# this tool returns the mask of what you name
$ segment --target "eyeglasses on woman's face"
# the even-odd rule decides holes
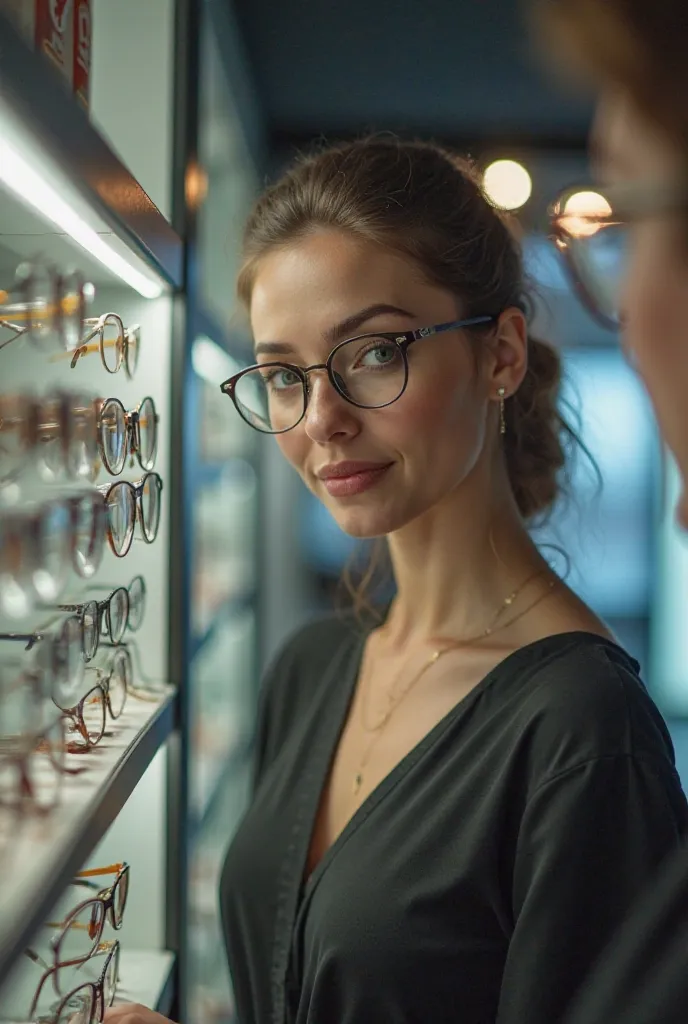
[[[563,255],[575,290],[590,313],[604,328],[617,330],[621,323],[621,299],[626,275],[629,249],[629,230],[632,225],[647,218],[688,209],[688,188],[675,183],[624,182],[605,188],[594,185],[566,188],[552,204],[549,212],[554,243]]]
[[[220,385],[222,392],[230,397],[242,418],[255,429],[268,434],[281,434],[296,427],[305,415],[309,397],[309,374],[317,370],[324,370],[337,393],[349,403],[362,409],[377,409],[389,406],[401,398],[408,384],[409,370],[407,350],[414,342],[440,333],[493,323],[497,318],[493,316],[479,316],[409,331],[381,332],[363,335],[342,341],[331,351],[325,363],[304,367],[279,361],[267,362],[249,367],[234,375]]]

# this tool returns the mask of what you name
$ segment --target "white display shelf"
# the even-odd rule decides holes
[[[10,20],[0,12],[0,117],[3,129],[2,142],[15,148],[19,146],[30,165],[75,208],[84,221],[124,255],[150,268],[154,275],[177,287],[182,281],[183,246],[180,238],[76,103],[46,60],[29,48]],[[61,263],[67,263],[71,243],[55,229],[46,235],[45,223],[9,202],[4,191],[0,197],[0,246],[18,255],[30,255],[32,246],[40,245],[41,250]]]
[[[166,1016],[170,1011],[173,992],[173,971],[175,960],[174,954],[168,951],[130,950],[122,949],[120,956],[120,976],[114,1006],[125,1003],[137,1003],[157,1011]]]
[[[59,896],[105,833],[133,791],[155,754],[166,740],[174,726],[175,694],[170,686],[154,701],[143,701],[130,697],[121,718],[114,722],[109,721],[107,733],[96,747],[84,754],[70,756],[70,765],[87,766],[82,773],[65,777],[59,806],[45,817],[31,814],[0,820],[0,893],[0,983],[4,979],[32,936],[46,919]]]

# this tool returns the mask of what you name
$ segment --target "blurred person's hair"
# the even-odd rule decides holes
[[[558,54],[565,53],[579,70],[620,87],[630,95],[637,108],[681,149],[688,167],[688,7],[685,0],[536,0],[535,9],[547,44],[553,45]]]
[[[292,167],[258,199],[244,231],[242,264],[238,277],[238,296],[248,309],[257,268],[264,255],[289,245],[316,229],[336,229],[373,242],[413,260],[429,281],[455,295],[461,306],[460,316],[497,315],[509,307],[518,307],[530,318],[530,304],[525,282],[521,247],[511,227],[510,218],[492,205],[482,190],[479,176],[470,162],[437,145],[378,135],[319,149],[296,160]],[[581,444],[574,430],[562,415],[558,403],[562,368],[558,352],[549,344],[528,334],[528,369],[519,390],[506,402],[506,431],[503,440],[508,475],[520,516],[528,523],[544,520],[569,481],[567,454]],[[484,350],[484,329],[469,333],[476,362]],[[354,598],[361,599],[361,591],[353,587]]]

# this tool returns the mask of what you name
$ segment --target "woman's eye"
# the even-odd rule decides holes
[[[382,343],[371,348],[360,357],[359,363],[365,367],[378,367],[386,365],[394,361],[397,355],[397,351],[394,345],[387,343]]]
[[[270,373],[265,375],[264,378],[266,385],[275,390],[283,390],[294,386],[300,383],[298,376],[292,371],[287,369],[275,369]]]

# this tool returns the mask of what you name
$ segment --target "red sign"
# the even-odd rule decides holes
[[[75,7],[73,23],[74,30],[73,43],[73,88],[78,100],[86,110],[89,106],[89,94],[92,32],[91,23],[91,5],[90,0],[75,0]]]
[[[72,70],[71,63],[72,45],[73,47],[72,32],[73,0],[35,0],[35,44],[37,49],[47,55],[67,77],[71,79]]]

